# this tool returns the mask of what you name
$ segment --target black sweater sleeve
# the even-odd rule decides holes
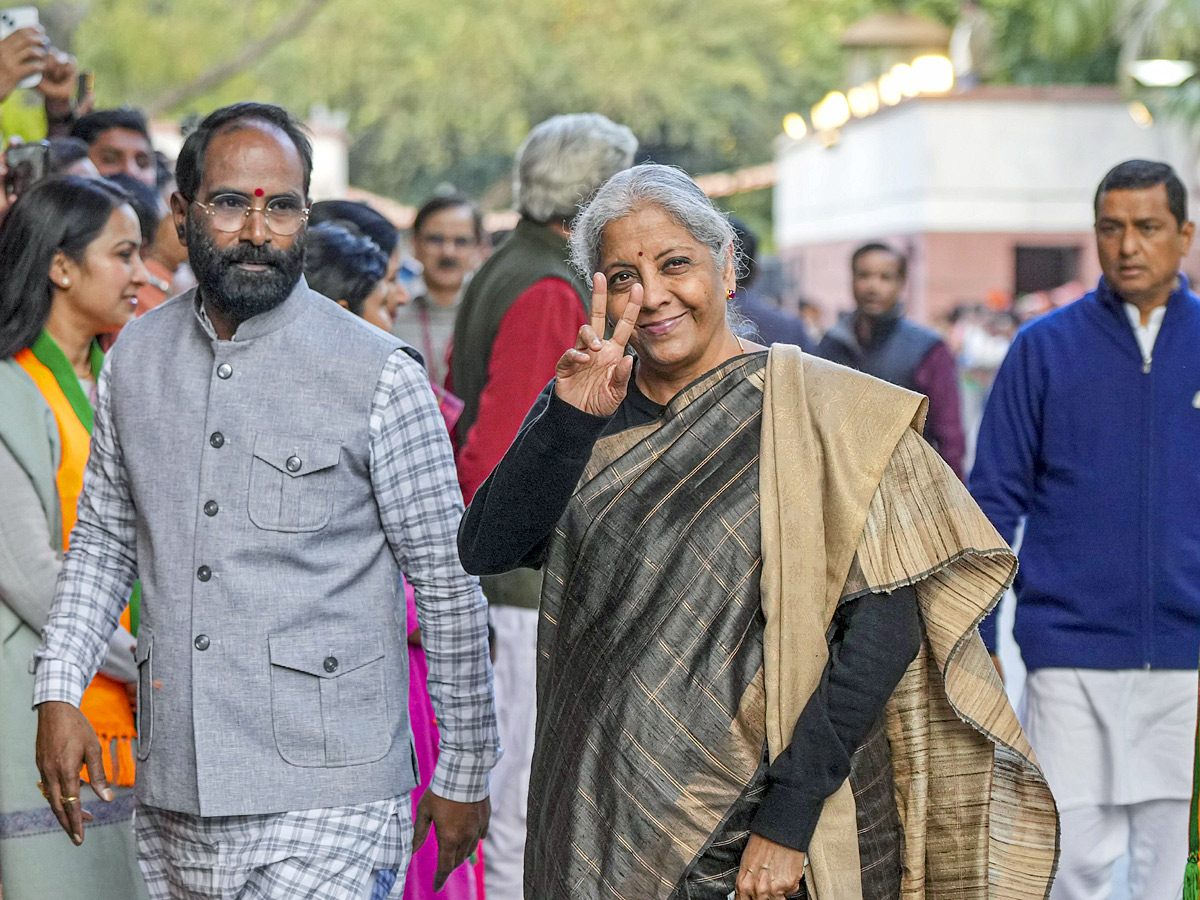
[[[548,538],[567,505],[591,455],[592,449],[610,419],[589,414],[556,397],[552,381],[538,398],[505,456],[476,492],[459,526],[458,545],[463,569],[475,575],[497,574],[524,566],[536,568],[542,564]]]
[[[802,852],[807,850],[825,801],[849,776],[852,756],[878,720],[901,677],[918,652],[921,640],[920,618],[914,589],[908,586],[887,594],[868,594],[843,604],[834,617],[829,661],[820,684],[799,716],[790,745],[774,760],[768,771],[768,787],[750,828],[752,832]]]

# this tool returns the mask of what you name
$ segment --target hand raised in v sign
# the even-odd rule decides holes
[[[643,289],[640,284],[633,285],[628,292],[628,301],[610,339],[603,338],[607,305],[607,282],[604,274],[596,273],[593,278],[590,324],[581,326],[575,346],[564,353],[556,367],[555,393],[562,400],[589,414],[606,417],[614,414],[625,397],[635,358],[625,352],[642,307]]]

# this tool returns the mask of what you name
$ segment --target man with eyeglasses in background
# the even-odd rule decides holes
[[[417,784],[408,718],[407,647],[401,571],[412,584],[430,668],[428,684],[442,738],[438,764],[416,810],[416,844],[435,826],[440,849],[434,888],[475,849],[488,824],[489,773],[499,753],[487,642],[486,605],[475,579],[461,569],[454,540],[462,508],[448,436],[422,368],[405,345],[309,289],[302,276],[312,148],[296,121],[278,106],[244,103],[214,111],[186,140],[179,158],[171,211],[200,285],[132,322],[104,363],[78,520],[37,661],[34,701],[39,713],[37,761],[47,799],[58,821],[77,844],[85,838],[79,772],[85,761],[94,793],[110,801],[97,735],[76,707],[101,659],[135,577],[143,588],[136,652],[139,718],[136,827],[139,859],[152,897],[362,900],[388,894],[407,866],[414,837],[410,792]]]
[[[461,194],[455,193],[433,197],[419,209],[413,222],[412,239],[414,255],[423,268],[421,280],[412,286],[412,303],[398,309],[392,333],[421,351],[432,382],[444,386],[447,373],[447,353],[452,338],[456,316],[466,282],[480,262],[484,231],[481,213],[473,201]]]

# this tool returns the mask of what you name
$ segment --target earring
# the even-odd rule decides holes
[[[736,291],[730,288],[727,292],[727,301],[731,301],[735,299]]]
[[[64,289],[69,288],[71,282],[69,278],[64,278],[60,286]]]

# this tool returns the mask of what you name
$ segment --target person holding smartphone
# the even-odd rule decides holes
[[[0,41],[0,99],[6,99],[23,82],[29,77],[42,75],[48,60],[45,31],[39,25],[14,30]]]
[[[64,136],[76,117],[89,109],[93,98],[89,92],[82,92],[76,97],[80,81],[77,63],[72,56],[51,46],[34,10],[31,16],[17,17],[12,15],[22,10],[9,9],[0,14],[8,18],[0,20],[0,132],[6,140],[16,135],[27,141],[40,140],[48,136]],[[30,88],[29,92],[18,92],[17,88]],[[9,27],[19,22],[21,27]]]

